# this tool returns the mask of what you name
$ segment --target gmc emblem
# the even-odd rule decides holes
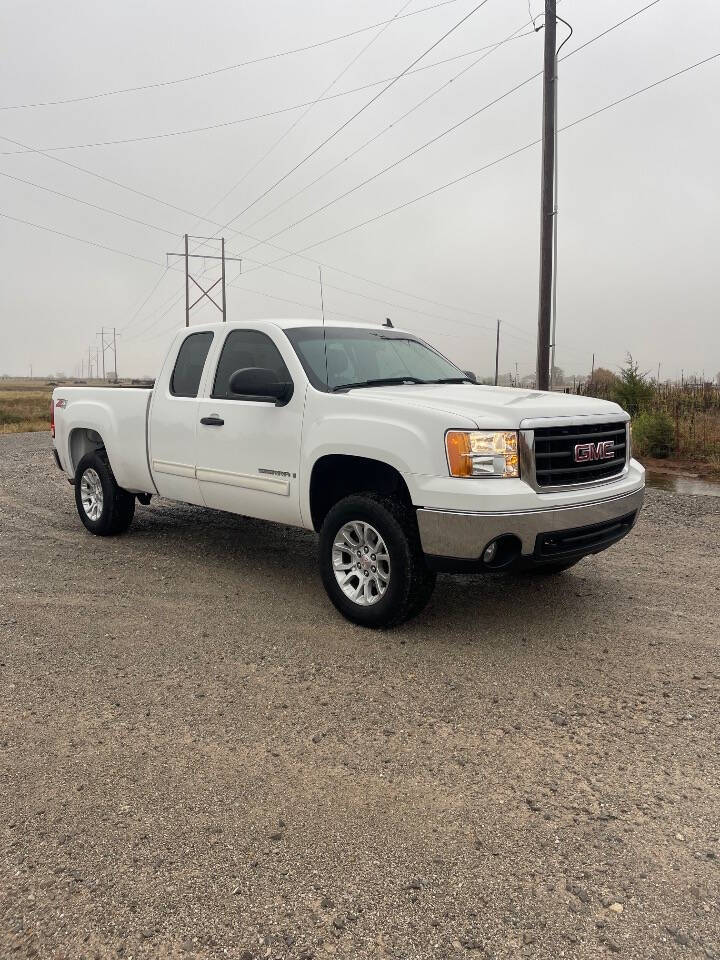
[[[575,445],[574,450],[574,459],[576,463],[581,463],[590,461],[611,459],[615,457],[614,441],[609,440],[605,441],[601,441],[595,444],[591,443],[584,443]]]

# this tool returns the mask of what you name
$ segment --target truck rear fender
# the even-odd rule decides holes
[[[123,427],[122,431],[115,411],[111,405],[88,399],[84,400],[74,400],[68,407],[69,429],[66,454],[69,471],[73,477],[82,456],[95,449],[104,448],[118,485],[131,492],[155,492],[147,461],[146,432],[147,404],[122,404]]]

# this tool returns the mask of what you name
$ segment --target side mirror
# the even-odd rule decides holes
[[[473,371],[468,370],[464,371],[464,373],[473,383],[477,383],[477,377],[476,375]]]
[[[287,403],[292,396],[293,386],[291,382],[280,381],[272,370],[266,368],[250,367],[235,371],[230,378],[229,385],[230,392],[234,395],[249,399],[274,401],[279,405]]]

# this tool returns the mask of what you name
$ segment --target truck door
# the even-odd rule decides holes
[[[149,422],[149,451],[153,478],[160,495],[176,500],[203,505],[203,501],[196,475],[196,437],[198,426],[198,398],[203,372],[214,334],[209,330],[189,334],[181,342],[174,364],[163,370],[155,388]]]
[[[292,378],[278,345],[268,334],[259,330],[242,328],[229,331],[221,350],[214,377],[208,378],[203,397],[199,399],[197,446],[197,476],[204,501],[207,506],[239,514],[293,524],[301,524],[298,483],[304,390],[294,389],[290,400],[280,405],[266,398],[238,397],[230,391],[230,379],[236,371],[250,367],[271,369],[281,381],[292,382]]]

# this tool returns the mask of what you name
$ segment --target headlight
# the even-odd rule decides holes
[[[449,469],[451,476],[480,478],[487,477],[504,477],[515,478],[519,477],[518,443],[518,433],[514,431],[448,431],[446,435],[446,446]]]

